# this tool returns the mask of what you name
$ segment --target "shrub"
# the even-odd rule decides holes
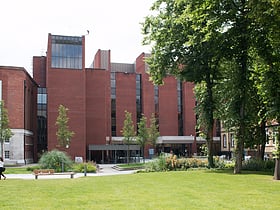
[[[248,160],[243,162],[242,167],[243,170],[260,171],[273,171],[274,169],[274,160],[265,160],[251,158],[251,159]]]
[[[177,156],[172,154],[173,155],[168,156],[165,161],[166,167],[168,170],[176,170],[178,167],[177,163],[178,164]]]
[[[158,158],[145,164],[145,171],[148,172],[154,172],[165,171],[167,170],[166,163],[166,156],[163,154],[161,154]]]
[[[208,165],[208,161],[207,159],[189,158],[183,158],[177,159],[177,156],[175,155],[167,155],[169,156],[164,155],[160,155],[158,159],[156,159],[153,161],[146,163],[145,167],[145,171],[148,172],[160,171],[175,170],[186,170],[190,168],[206,168]]]
[[[78,163],[73,165],[73,171],[76,172],[80,173],[84,173],[85,168],[86,166],[86,172],[89,173],[96,173],[97,167],[95,163],[93,162],[88,162],[86,163]]]
[[[70,157],[64,152],[56,150],[52,150],[52,151],[44,153],[40,159],[39,162],[40,168],[45,169],[53,169],[57,172],[61,172],[63,167],[65,171],[69,171],[72,167],[73,162],[72,161]]]
[[[222,159],[218,156],[216,156],[212,159],[214,159],[214,167],[219,169],[223,169],[226,168],[226,161],[225,163],[224,159]]]

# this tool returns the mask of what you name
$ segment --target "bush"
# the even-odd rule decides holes
[[[69,171],[72,167],[73,163],[70,157],[64,152],[56,150],[52,150],[52,151],[44,153],[40,159],[39,162],[40,168],[45,169],[53,169],[57,172],[61,172],[63,167],[64,167],[64,171]],[[62,165],[63,163],[63,166]]]
[[[166,156],[163,154],[161,154],[158,158],[145,164],[145,171],[148,172],[156,172],[165,171],[167,170],[166,163],[166,159],[165,161]]]
[[[273,171],[274,169],[274,164],[275,166],[274,160],[264,160],[266,161],[259,159],[255,159],[253,158],[243,162],[242,167],[243,170],[258,171]]]
[[[225,163],[224,159],[220,158],[219,156],[215,156],[214,158],[213,156],[214,162],[214,167],[218,169],[222,169],[226,168],[226,161]]]
[[[85,165],[86,167],[86,171],[88,173],[96,173],[97,169],[97,167],[95,163],[93,162],[89,162],[85,163],[78,163],[73,165],[73,171],[75,172],[82,173],[86,172],[84,170],[85,170]]]
[[[207,159],[189,158],[183,158],[177,159],[177,156],[175,155],[166,155],[168,156],[161,154],[158,159],[156,159],[153,161],[146,163],[145,167],[145,171],[148,172],[162,171],[177,170],[186,170],[190,168],[206,168],[208,165],[208,161]]]

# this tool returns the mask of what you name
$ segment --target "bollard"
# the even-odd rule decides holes
[[[84,176],[87,176],[87,167],[85,163],[84,166]]]

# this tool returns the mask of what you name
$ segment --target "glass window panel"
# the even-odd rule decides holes
[[[52,44],[52,67],[57,68],[65,68],[78,69],[82,69],[82,38],[76,37],[75,37],[54,36],[52,38],[53,43]]]

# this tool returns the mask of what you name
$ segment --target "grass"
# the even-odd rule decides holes
[[[32,173],[33,169],[32,171],[28,171],[27,168],[28,167],[6,167],[6,169],[4,173],[5,174],[28,174]]]
[[[273,181],[271,174],[260,174],[246,173],[239,175],[234,175],[228,171],[214,172],[202,170],[196,170],[192,171],[183,171],[152,173],[141,173],[129,175],[102,176],[96,177],[84,177],[76,179],[36,180],[16,180],[10,179],[0,182],[0,189],[2,193],[0,197],[1,209],[90,209],[141,209],[145,210],[150,209],[156,210],[165,209],[232,209],[252,209],[256,210],[261,209],[280,209],[279,195],[280,185],[280,181]]]
[[[122,169],[140,169],[145,167],[145,163],[130,163],[128,164],[118,164],[117,166]]]

